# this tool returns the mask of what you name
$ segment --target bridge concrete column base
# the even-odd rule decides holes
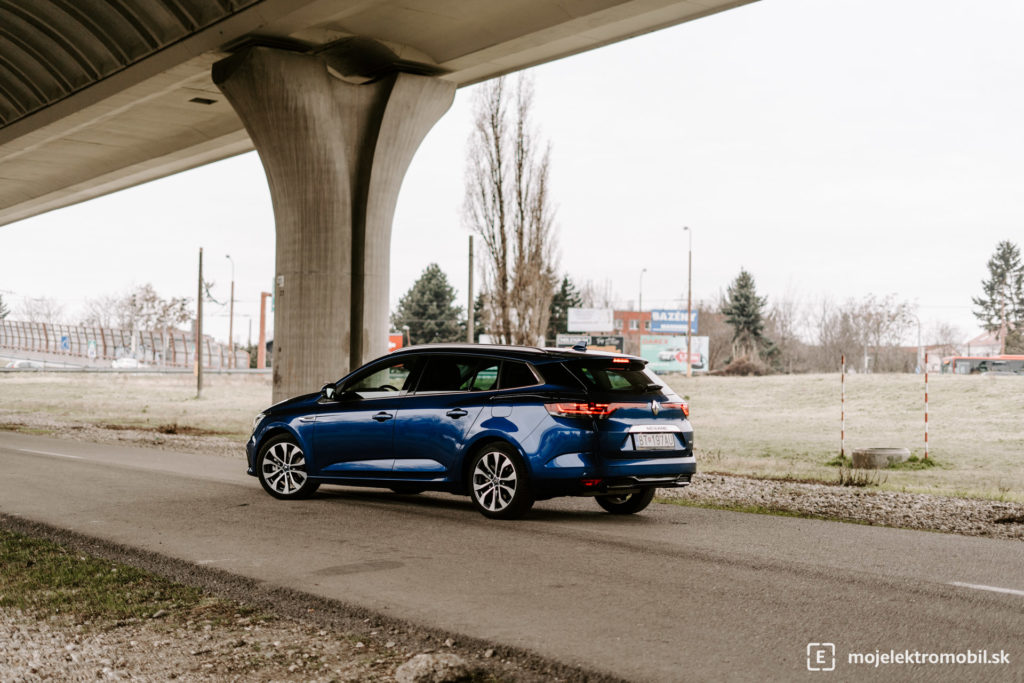
[[[455,85],[433,77],[394,71],[360,84],[343,79],[322,56],[253,46],[214,65],[213,78],[241,118],[259,154],[268,179],[276,221],[276,261],[273,372],[273,401],[315,390],[388,349],[390,239],[393,214],[403,177],[422,139],[453,102]]]

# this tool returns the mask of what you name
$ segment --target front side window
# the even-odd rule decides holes
[[[407,385],[415,359],[405,358],[383,366],[375,366],[356,376],[344,384],[343,391],[354,392],[363,398],[376,398],[395,394],[409,389]]]

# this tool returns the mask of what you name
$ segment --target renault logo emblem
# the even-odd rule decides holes
[[[657,416],[660,411],[660,404],[656,401],[652,401],[651,406],[651,408],[653,415]]]

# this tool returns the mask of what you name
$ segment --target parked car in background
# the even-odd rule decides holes
[[[29,360],[11,360],[4,367],[11,369],[41,369],[44,367],[43,363]]]
[[[509,519],[523,516],[536,501],[561,496],[592,496],[603,509],[615,514],[636,513],[649,505],[657,487],[687,486],[695,470],[688,405],[636,357],[599,352],[507,346],[441,344],[405,348],[371,362],[317,392],[286,400],[257,415],[246,447],[249,474],[258,478],[268,494],[280,499],[306,498],[324,484],[384,487],[405,495],[431,490],[469,496],[477,510],[489,518]]]

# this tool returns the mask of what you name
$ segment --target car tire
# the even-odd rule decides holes
[[[606,511],[613,514],[633,514],[641,511],[647,507],[653,500],[655,493],[655,488],[647,488],[637,493],[622,495],[606,495],[596,496],[596,502]]]
[[[471,462],[469,470],[469,493],[475,507],[484,516],[494,519],[519,519],[528,512],[534,503],[534,498],[525,464],[517,452],[510,445],[499,443],[491,443],[477,451]]]
[[[308,498],[318,489],[319,483],[311,480],[308,475],[305,455],[295,439],[289,435],[280,435],[268,440],[261,448],[257,458],[257,469],[260,482],[264,489],[273,497],[286,500]]]

